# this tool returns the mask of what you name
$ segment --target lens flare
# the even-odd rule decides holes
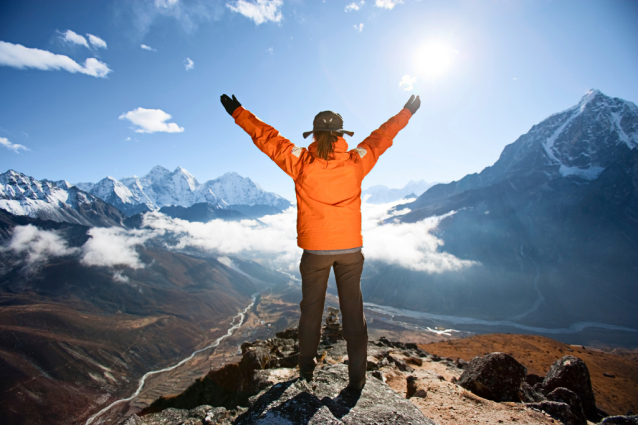
[[[438,79],[446,75],[452,66],[458,52],[444,42],[438,40],[434,40],[427,43],[420,48],[416,53],[414,57],[415,66],[419,76],[432,80]]]

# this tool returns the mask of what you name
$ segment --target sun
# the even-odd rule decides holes
[[[458,52],[452,48],[445,42],[438,40],[433,40],[421,46],[414,55],[414,62],[418,75],[430,80],[438,79],[446,75],[451,68]]]

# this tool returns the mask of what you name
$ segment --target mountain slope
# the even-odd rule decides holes
[[[228,208],[236,210],[248,216],[257,217],[267,214],[276,214],[291,206],[289,201],[276,194],[266,191],[250,179],[231,172],[220,177],[201,184],[185,169],[178,167],[172,172],[160,166],[155,166],[146,176],[125,178],[119,181],[109,176],[97,183],[78,183],[76,186],[115,206],[129,216],[166,207],[174,206],[187,208],[197,204],[209,204],[212,209]]]
[[[46,180],[39,181],[23,174],[10,170],[5,173],[0,174],[0,208],[14,215],[23,216],[59,222],[65,222],[89,226],[121,226],[125,217],[118,209],[96,197],[74,187],[57,186],[57,184]]]
[[[635,328],[638,321],[638,293],[636,286],[638,271],[638,126],[638,109],[633,103],[608,97],[597,91],[590,91],[576,106],[546,119],[505,149],[498,161],[478,174],[469,175],[456,182],[434,186],[412,203],[401,206],[411,211],[400,218],[401,222],[415,222],[425,218],[455,212],[441,222],[435,233],[444,243],[444,250],[460,258],[481,263],[468,270],[437,275],[419,274],[380,265],[366,276],[364,293],[372,302],[387,303],[408,308],[454,315],[511,320],[526,324],[553,327],[569,326],[578,322],[601,322]],[[403,290],[392,292],[400,282]]]
[[[0,374],[3,378],[1,384],[0,416],[10,424],[80,424],[101,407],[134,391],[139,377],[147,371],[167,366],[226,333],[231,318],[250,303],[251,295],[262,289],[264,283],[202,253],[197,257],[168,251],[151,241],[136,250],[144,267],[136,269],[87,266],[80,261],[80,255],[73,251],[42,264],[30,266],[21,255],[10,250],[0,249]],[[76,250],[89,239],[89,227],[14,216],[2,211],[0,215],[0,230],[4,240],[16,224],[29,224],[55,231]],[[249,273],[261,278],[272,273],[251,262],[247,262],[254,271]]]

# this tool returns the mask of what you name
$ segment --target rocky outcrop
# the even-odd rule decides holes
[[[586,420],[583,424],[572,411],[568,404],[554,401],[544,401],[537,403],[528,403],[527,406],[547,413],[554,418],[566,425],[587,425]]]
[[[631,416],[611,416],[607,417],[600,422],[599,425],[638,425],[638,415],[633,415]]]
[[[556,402],[565,403],[569,405],[572,412],[576,419],[579,424],[583,425],[587,425],[587,420],[584,413],[581,400],[579,396],[572,391],[566,388],[558,387],[551,392],[547,396],[547,400]]]
[[[361,392],[345,389],[348,383],[347,365],[337,364],[315,370],[313,382],[307,383],[301,379],[275,385],[250,399],[248,411],[238,417],[235,424],[240,425],[287,423],[320,424],[394,424],[433,425],[434,423],[423,415],[415,406],[401,397],[380,380],[369,377],[365,386]]]
[[[484,398],[499,402],[509,401],[516,402],[520,401],[519,389],[527,374],[527,369],[512,357],[506,353],[489,353],[482,357],[475,357],[470,363],[459,379],[458,384],[463,387]]]
[[[277,334],[276,338],[242,344],[242,361],[211,372],[178,396],[160,398],[138,416],[130,417],[126,425],[201,425],[210,423],[229,424],[260,424],[283,423],[326,424],[434,424],[411,403],[387,385],[384,376],[379,370],[368,372],[367,383],[362,391],[346,390],[348,382],[346,343],[343,339],[335,342],[322,341],[319,347],[317,359],[319,365],[310,384],[300,380],[296,369],[298,350],[296,329],[291,328]],[[392,343],[384,338],[385,342],[371,343],[368,348],[368,359],[369,371],[385,366],[398,371],[402,364],[408,371],[405,359],[418,363],[421,354],[428,355],[411,344]],[[414,396],[423,398],[427,395],[425,389],[417,387]],[[401,346],[400,354],[394,345]]]
[[[325,324],[323,328],[323,332],[322,339],[329,342],[335,342],[343,339],[343,334],[342,327],[339,320],[339,309],[331,307],[328,307],[328,315],[326,319]]]
[[[589,420],[595,422],[600,420],[601,418],[595,404],[595,399],[587,366],[581,359],[571,356],[565,356],[558,360],[551,366],[542,383],[538,386],[543,393],[548,395],[557,388],[561,387],[570,390],[577,395],[580,399],[585,416]]]

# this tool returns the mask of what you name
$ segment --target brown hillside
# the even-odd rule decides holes
[[[420,345],[423,350],[442,357],[459,358],[469,361],[474,357],[497,351],[508,353],[526,366],[529,374],[545,375],[552,363],[566,355],[570,355],[580,358],[586,363],[590,373],[597,406],[608,413],[614,415],[626,414],[628,410],[638,413],[638,363],[629,358],[603,352],[599,350],[565,344],[542,336],[507,334],[487,334],[467,338]]]

